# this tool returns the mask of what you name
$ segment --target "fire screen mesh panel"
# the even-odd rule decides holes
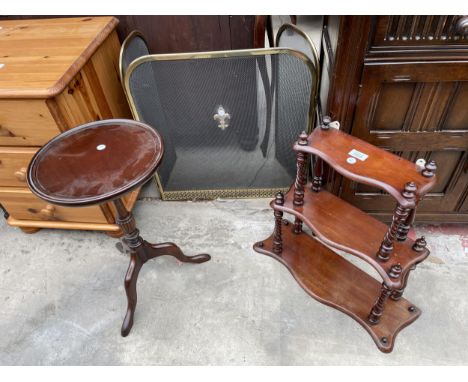
[[[158,172],[158,183],[163,199],[212,199],[218,197],[235,197],[270,196],[279,190],[286,190],[294,179],[296,170],[294,153],[291,146],[303,130],[310,131],[316,76],[312,63],[306,56],[299,52],[287,49],[214,52],[202,54],[153,55],[140,58],[131,64],[125,78],[125,84],[135,118],[154,126],[161,134],[165,142],[166,152]]]

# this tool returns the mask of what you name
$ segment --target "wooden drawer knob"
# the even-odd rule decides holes
[[[22,167],[22,168],[14,173],[16,179],[22,182],[24,182],[26,179],[26,175],[27,169],[24,167]]]
[[[45,219],[49,219],[53,217],[54,216],[55,208],[53,205],[47,204],[45,208],[43,208],[40,212],[41,217]]]

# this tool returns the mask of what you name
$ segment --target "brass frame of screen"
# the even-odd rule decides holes
[[[144,42],[147,47],[147,42],[143,34],[138,30],[133,30],[124,40],[121,46],[120,52],[119,55],[119,75],[122,86],[126,94],[126,88],[124,85],[124,74],[125,76],[123,65],[123,55],[129,44],[135,37],[137,37],[141,38]],[[130,66],[131,62],[127,68],[127,72]]]
[[[288,29],[292,29],[296,33],[302,37],[306,41],[308,45],[310,45],[313,56],[315,69],[318,76],[320,76],[319,54],[315,45],[311,39],[305,32],[295,25],[288,23],[284,23],[279,29],[277,33],[275,41],[275,45],[278,47],[281,36],[284,31]],[[318,80],[316,83],[318,84]]]
[[[151,61],[164,61],[179,60],[200,59],[223,58],[253,56],[259,56],[288,54],[296,57],[303,61],[309,69],[312,79],[316,79],[316,86],[311,86],[310,105],[309,107],[307,133],[310,134],[315,116],[315,109],[318,84],[319,77],[317,69],[314,64],[306,55],[299,51],[288,48],[261,48],[259,49],[252,49],[221,51],[199,52],[149,55],[140,57],[131,62],[124,74],[124,87],[134,119],[140,120],[130,89],[129,83],[132,72],[141,64]],[[156,181],[162,200],[192,200],[196,199],[205,200],[212,200],[218,198],[250,198],[273,197],[278,191],[286,192],[291,187],[279,188],[249,189],[224,189],[163,191],[158,173],[156,171],[155,176]]]

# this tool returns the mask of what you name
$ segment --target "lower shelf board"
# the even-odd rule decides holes
[[[387,353],[392,351],[396,336],[402,329],[410,324],[420,316],[421,311],[410,302],[402,297],[398,302],[391,299],[387,300],[384,311],[379,323],[373,326],[366,320],[380,293],[381,283],[306,233],[294,234],[293,229],[294,224],[284,221],[282,229],[283,249],[280,255],[273,253],[273,235],[261,242],[254,243],[254,251],[273,257],[287,267],[296,280],[306,292],[321,303],[328,305],[345,313],[362,325],[369,333],[380,350]]]

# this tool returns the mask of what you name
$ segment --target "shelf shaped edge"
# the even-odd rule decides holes
[[[397,156],[385,150],[360,139],[332,128],[325,130],[316,127],[309,136],[307,145],[294,144],[294,150],[316,155],[321,158],[343,176],[356,182],[376,187],[389,193],[405,208],[414,208],[414,203],[405,199],[401,194],[407,182],[414,182],[417,187],[417,198],[419,199],[429,191],[436,183],[436,175],[429,178],[423,176],[417,169],[415,164],[403,158]],[[350,155],[353,151],[361,155],[355,157]],[[351,158],[351,163],[347,160]]]
[[[370,335],[380,351],[388,353],[393,350],[395,339],[398,333],[417,319],[422,312],[410,302],[403,298],[397,301],[388,299],[380,323],[376,325],[368,324],[367,317],[380,292],[380,283],[376,280],[340,256],[324,245],[305,233],[295,234],[288,228],[294,225],[288,222],[283,225],[283,251],[279,256],[273,252],[273,235],[262,241],[255,243],[253,248],[257,252],[272,257],[284,265],[290,272],[299,284],[311,297],[324,304],[343,312],[359,323]]]
[[[310,190],[311,186],[309,182],[304,189],[304,203],[301,207],[293,205],[294,193],[293,185],[284,198],[284,206],[276,205],[273,200],[270,205],[273,209],[294,215],[305,223],[323,242],[332,247],[354,255],[371,265],[379,274],[389,287],[399,288],[407,273],[417,264],[427,258],[430,253],[428,249],[418,252],[412,250],[413,241],[408,238],[404,242],[394,241],[394,250],[388,261],[384,262],[377,259],[376,254],[388,227],[383,223],[325,190],[315,192]],[[403,271],[399,279],[392,279],[389,274],[392,265],[399,263]],[[365,240],[362,238],[365,232]]]

